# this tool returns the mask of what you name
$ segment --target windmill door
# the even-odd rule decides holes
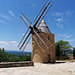
[[[47,62],[51,62],[52,58],[51,60],[51,53],[48,53],[47,56]]]

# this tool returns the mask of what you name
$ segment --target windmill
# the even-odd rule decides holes
[[[27,28],[28,26],[28,30],[26,32],[18,45],[18,48],[23,51],[24,51],[31,38],[32,38],[32,61],[37,62],[47,62],[51,59],[52,62],[54,62],[55,60],[56,59],[52,57],[52,52],[51,51],[53,47],[54,49],[53,45],[54,47],[54,40],[53,43],[51,43],[48,36],[49,36],[49,33],[48,35],[41,31],[41,29],[39,29],[39,24],[43,23],[42,22],[46,24],[44,20],[43,20],[45,16],[49,10],[51,8],[52,4],[51,2],[47,0],[46,2],[39,13],[35,19],[33,23],[32,22],[28,17],[28,16],[25,15],[24,12],[22,12],[20,17],[21,17],[22,22],[26,25]],[[50,32],[50,36],[52,35],[54,39],[54,34],[53,36]],[[55,57],[55,54],[53,54],[54,56]],[[53,61],[52,60],[53,58]]]

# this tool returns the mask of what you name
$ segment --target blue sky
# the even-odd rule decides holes
[[[18,50],[17,45],[21,39],[23,35],[26,31],[27,29],[20,19],[20,15],[22,11],[29,17],[32,21],[33,22],[36,16],[39,12],[46,1],[47,0],[0,0],[0,48],[5,48],[5,50]],[[54,35],[55,33],[55,42],[61,40],[67,41],[71,43],[70,44],[74,47],[75,47],[75,0],[51,0],[51,1],[53,4],[51,8],[47,14],[44,19],[46,22],[49,28]],[[30,41],[26,49],[26,51],[31,51],[31,41]]]

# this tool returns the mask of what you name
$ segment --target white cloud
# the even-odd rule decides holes
[[[0,20],[0,23],[4,23],[4,21],[2,20]]]
[[[63,37],[67,35],[66,33],[62,35]]]
[[[64,41],[74,42],[75,40],[75,39],[64,39]]]
[[[22,33],[23,37],[25,33]]]
[[[73,36],[71,35],[67,35],[69,36],[65,36],[65,38],[69,38]]]
[[[72,47],[75,47],[75,44],[73,44]]]
[[[67,38],[65,39],[72,37],[72,35],[67,35],[66,33],[65,34],[61,34],[57,35],[60,37]]]
[[[18,43],[14,43],[16,44],[12,44],[15,45],[17,48],[18,44]]]
[[[10,41],[8,42],[4,41],[0,41],[0,48],[4,48],[6,50],[19,50],[17,46],[19,44],[15,41]],[[32,49],[32,44],[29,43],[26,47],[25,51],[29,51],[29,53]]]
[[[18,50],[17,46],[17,42],[15,41],[5,42],[7,41],[0,41],[0,48],[4,48],[6,50]]]
[[[57,18],[59,19],[53,19],[58,22],[63,22],[63,19],[61,18]]]
[[[66,33],[65,34],[61,34],[57,35],[63,37],[67,35]]]
[[[63,13],[64,12],[60,13],[62,12],[55,12],[51,14],[52,16],[59,17],[63,17],[64,15],[67,16],[72,16],[73,12],[74,11],[68,10],[67,11]]]
[[[15,41],[11,41],[10,43],[14,44],[18,42]]]
[[[0,14],[1,17],[7,20],[10,20],[11,18],[9,16],[2,14]]]
[[[60,24],[60,28],[63,28],[63,24]]]
[[[11,11],[13,10],[9,10],[8,12],[11,16],[15,17],[15,14]]]
[[[68,16],[72,16],[73,12],[73,11],[68,10],[67,12],[66,10],[66,15]]]
[[[66,20],[62,17],[60,18],[56,18],[58,19],[54,18],[54,19],[56,22],[56,26],[60,28],[63,28],[63,23],[66,21],[68,20]]]
[[[72,16],[73,13],[74,12],[69,10],[65,12],[55,12],[50,15],[54,16],[54,20],[57,27],[59,28],[63,28],[64,27],[64,23],[67,22],[69,17],[67,19],[67,16]]]
[[[0,41],[0,44],[3,44],[8,45],[9,43],[4,41]]]
[[[54,16],[59,17],[63,15],[64,14],[59,12],[55,12],[50,15]]]
[[[54,18],[54,21],[56,21],[56,26],[60,28],[63,28],[63,24],[64,20],[63,17],[59,17],[61,18]]]
[[[15,44],[10,44],[8,45],[0,45],[0,47],[5,49],[6,50],[18,50],[17,46],[13,45]]]
[[[56,26],[60,28],[63,28],[63,24],[59,23],[56,23]]]

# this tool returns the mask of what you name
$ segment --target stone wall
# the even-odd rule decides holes
[[[32,39],[32,61],[34,62],[38,62],[42,63],[47,62],[55,62],[55,47],[54,34],[48,33],[44,33],[48,38],[49,36],[49,40],[52,44],[52,45],[49,49],[45,50],[44,48],[44,52],[43,52],[33,38]],[[40,44],[40,39],[34,34],[31,35],[34,36],[37,40]],[[41,35],[41,33],[37,33],[40,35]],[[42,36],[42,38],[43,38],[43,37]],[[44,47],[44,46],[43,45],[43,47]]]
[[[23,62],[4,62],[0,63],[0,68],[9,67],[15,67],[28,66],[34,66],[34,62],[30,61],[27,61]]]
[[[73,54],[68,54],[69,59],[72,60],[73,60]]]

